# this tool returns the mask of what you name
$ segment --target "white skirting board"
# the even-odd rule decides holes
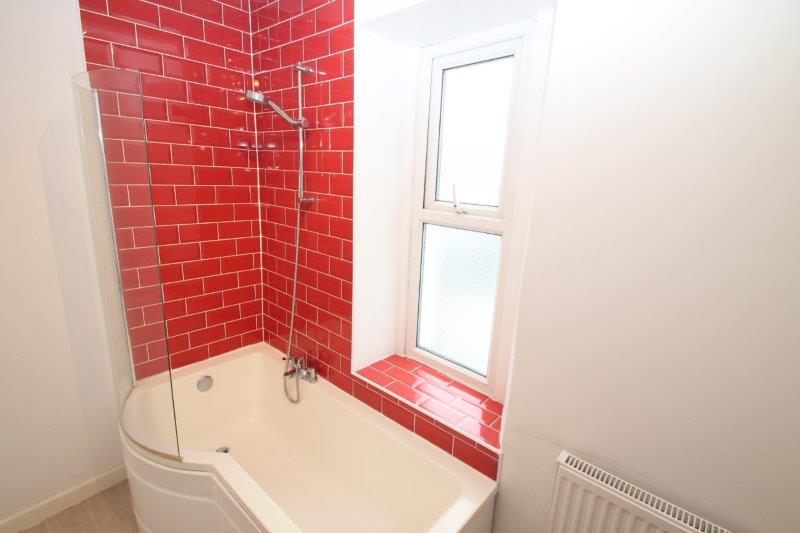
[[[15,533],[23,529],[29,528],[60,512],[81,502],[126,479],[125,465],[120,466],[59,493],[13,515],[0,522],[0,533]]]

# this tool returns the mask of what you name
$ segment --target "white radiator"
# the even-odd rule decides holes
[[[557,460],[557,473],[549,519],[548,533],[731,533],[731,532],[592,465],[562,450]]]

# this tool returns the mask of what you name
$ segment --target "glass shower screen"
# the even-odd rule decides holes
[[[144,116],[139,72],[120,69],[100,69],[81,73],[72,77],[96,261],[100,281],[101,303],[105,317],[109,351],[118,399],[121,424],[124,431],[140,445],[163,454],[180,457],[175,417],[157,238]],[[147,380],[150,395],[155,399],[147,416],[157,419],[157,424],[136,424],[138,414],[124,409],[125,403],[143,380]]]

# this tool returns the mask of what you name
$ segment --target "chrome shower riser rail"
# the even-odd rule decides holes
[[[299,151],[298,162],[298,180],[297,209],[295,229],[295,251],[292,288],[292,297],[288,340],[283,377],[284,383],[284,392],[288,400],[293,403],[299,402],[299,380],[301,376],[308,381],[313,383],[317,379],[314,370],[306,367],[304,358],[296,359],[291,355],[292,347],[294,343],[294,325],[296,312],[300,231],[301,212],[303,206],[311,204],[315,201],[314,197],[305,197],[304,173],[305,130],[308,126],[308,121],[303,115],[303,89],[302,78],[303,74],[312,74],[314,70],[297,62],[295,66],[297,73],[298,119],[294,119],[284,110],[265,95],[255,91],[246,90],[246,97],[253,102],[268,106],[291,126],[297,130]],[[293,398],[289,393],[287,385],[287,379],[295,378],[295,393]],[[308,378],[309,375],[313,375],[313,380]]]

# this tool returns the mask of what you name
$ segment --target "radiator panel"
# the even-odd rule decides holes
[[[557,461],[557,473],[554,490],[554,495],[549,518],[548,533],[732,533],[727,530],[592,465],[566,452],[562,452]]]

